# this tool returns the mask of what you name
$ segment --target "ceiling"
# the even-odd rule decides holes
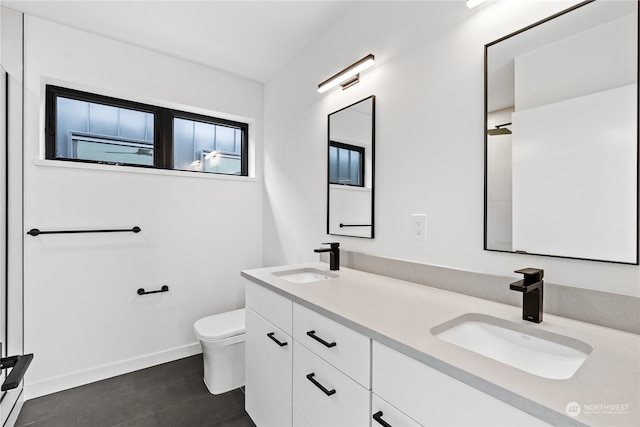
[[[18,10],[27,14],[191,61],[222,70],[260,82],[266,82],[305,46],[324,31],[351,5],[351,1],[220,1],[216,0],[186,1],[171,0],[117,1],[82,0],[78,1],[38,0],[0,0],[3,6]]]

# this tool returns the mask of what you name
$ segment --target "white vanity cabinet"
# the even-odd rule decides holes
[[[421,427],[419,423],[411,418],[395,407],[374,393],[372,394],[371,423],[371,427]]]
[[[370,390],[370,339],[359,333],[300,305],[293,303],[293,314],[294,358],[293,363],[293,401],[294,417],[301,417],[304,421],[303,425],[316,426],[369,426]]]
[[[273,426],[283,427],[292,425],[291,394],[293,343],[291,334],[292,304],[290,300],[251,282],[246,281],[246,304],[245,363],[245,409],[257,426]]]
[[[467,426],[549,426],[543,421],[378,342],[348,327],[257,284],[246,281],[246,372],[245,409],[258,427],[278,426],[321,427],[334,426],[364,427]]]
[[[293,337],[298,342],[351,378],[366,388],[370,389],[370,363],[371,341],[368,337],[301,305],[293,303]]]
[[[293,397],[293,409],[311,426],[336,426],[355,427],[369,425],[369,391],[299,343],[294,340]]]
[[[430,367],[379,343],[373,341],[372,390],[374,394],[380,397],[419,424],[425,426],[474,426],[548,426],[549,424]],[[387,423],[396,427],[391,421]],[[374,420],[372,426],[377,426]]]

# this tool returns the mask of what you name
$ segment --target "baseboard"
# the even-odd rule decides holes
[[[99,366],[91,369],[77,372],[67,375],[61,376],[30,384],[25,384],[24,389],[24,399],[28,400],[49,394],[91,383],[116,376],[194,355],[201,353],[201,347],[199,343],[195,343],[185,346],[171,349],[135,358],[129,359],[106,365]]]

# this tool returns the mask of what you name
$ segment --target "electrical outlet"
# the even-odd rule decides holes
[[[426,229],[427,221],[426,214],[412,214],[412,234],[414,240],[426,240]]]

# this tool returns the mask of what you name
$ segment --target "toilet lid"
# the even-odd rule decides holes
[[[230,337],[243,334],[245,330],[245,308],[210,316],[200,319],[194,323],[194,329],[196,333],[201,339],[210,340],[219,340]]]

